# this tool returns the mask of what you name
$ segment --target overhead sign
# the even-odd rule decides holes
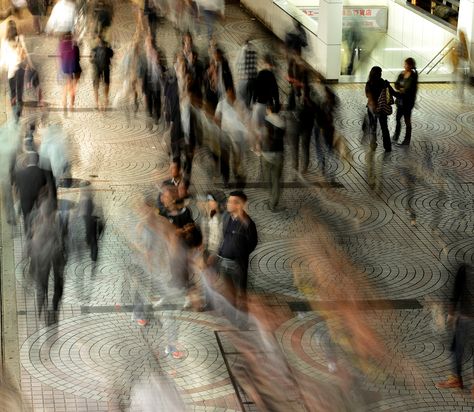
[[[343,28],[350,28],[356,21],[360,26],[361,28],[374,31],[386,32],[388,24],[388,8],[381,6],[377,7],[371,6],[343,6]],[[319,7],[312,7],[302,6],[297,8],[306,15],[314,20],[319,20]]]

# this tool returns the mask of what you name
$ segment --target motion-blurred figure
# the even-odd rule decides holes
[[[400,145],[409,145],[411,140],[412,127],[411,120],[411,115],[415,104],[418,86],[418,73],[416,68],[416,64],[414,59],[410,57],[405,60],[404,65],[404,71],[400,73],[395,83],[395,89],[399,92],[395,94],[397,98],[396,101],[397,110],[396,115],[396,127],[393,139],[394,141],[398,141],[401,130],[401,119],[403,116],[405,123],[405,136]]]
[[[258,72],[257,68],[258,58],[257,51],[249,39],[247,39],[238,56],[236,65],[238,74],[237,95],[238,99],[242,101],[249,110],[251,107],[251,101],[256,79]]]
[[[353,75],[354,65],[356,57],[360,60],[361,49],[361,45],[363,38],[361,29],[359,21],[355,18],[351,20],[349,28],[345,31],[346,38],[346,42],[348,49],[348,54],[350,54],[350,60],[347,69],[347,75]]]
[[[285,43],[287,50],[288,56],[289,61],[296,56],[301,56],[303,49],[308,45],[306,32],[304,28],[301,23],[297,20],[293,18],[294,27],[286,34],[285,39]]]
[[[438,382],[435,387],[442,389],[448,389],[463,388],[462,368],[466,350],[474,343],[474,271],[472,265],[467,263],[462,263],[458,269],[456,275],[449,309],[447,322],[450,327],[454,327],[454,339],[452,347],[453,355],[453,373],[446,381]],[[471,392],[474,399],[474,386]]]
[[[12,225],[16,224],[15,212],[14,208],[13,197],[14,170],[16,161],[16,157],[20,147],[20,128],[18,124],[14,122],[8,122],[0,127],[0,178],[2,202],[1,201],[6,216],[7,222]]]
[[[96,35],[100,37],[104,37],[108,29],[112,23],[114,13],[114,9],[113,4],[111,0],[95,0],[93,6],[94,26],[95,26],[94,31]]]
[[[315,107],[315,103],[311,96],[311,88],[309,80],[309,73],[300,57],[296,57],[290,61],[288,69],[288,78],[290,85],[290,90],[287,108],[288,112],[287,123],[287,131],[289,140],[292,150],[292,161],[291,165],[296,180],[301,167],[301,173],[307,173],[309,165],[310,143],[312,130],[314,125]],[[302,150],[302,161],[299,163],[299,153],[300,141]]]
[[[258,241],[258,237],[255,224],[248,214],[244,211],[247,201],[247,197],[243,191],[238,190],[230,193],[227,204],[227,212],[223,218],[223,237],[222,244],[218,253],[218,262],[219,272],[226,284],[227,290],[227,296],[230,303],[236,310],[234,316],[230,321],[243,328],[247,328],[247,321],[245,314],[247,310],[247,287],[249,256],[256,248]]]
[[[220,126],[222,132],[221,137],[220,160],[221,171],[225,187],[228,186],[230,177],[231,165],[237,186],[241,188],[245,186],[246,176],[242,166],[242,162],[245,151],[245,140],[247,133],[247,129],[241,120],[241,117],[237,108],[237,104],[234,89],[229,88],[225,97],[219,101],[215,114],[216,123]]]
[[[111,60],[114,55],[114,53],[108,42],[99,34],[95,47],[92,48],[91,53],[92,54],[91,59],[94,71],[93,78],[93,85],[97,111],[101,109],[107,110],[109,102],[110,71],[111,64]],[[99,100],[99,89],[101,81],[104,83],[104,101],[103,105],[100,105]]]
[[[64,271],[67,260],[67,235],[68,230],[67,221],[61,217],[52,204],[50,199],[45,199],[36,211],[32,221],[30,247],[30,271],[36,283],[38,315],[41,316],[42,312],[48,310],[48,291],[49,275],[51,268],[53,269],[54,281],[54,294],[52,304],[53,314],[57,314],[63,293],[64,279]]]
[[[202,16],[207,27],[208,40],[212,39],[215,28],[216,21],[220,18],[224,19],[225,15],[225,0],[197,0],[198,7],[200,15]]]
[[[90,189],[86,188],[82,190],[79,208],[80,214],[83,217],[85,229],[85,240],[87,245],[90,249],[90,254],[92,262],[96,263],[98,259],[99,247],[98,240],[101,237],[105,227],[105,222],[103,214],[100,207],[96,203],[94,199],[93,193]]]
[[[52,124],[41,131],[41,145],[39,151],[40,160],[39,161],[39,165],[41,169],[51,171],[55,182],[55,186],[58,186],[61,180],[70,176],[70,164],[69,155],[67,147],[67,137],[63,128],[58,124]]]
[[[145,97],[145,102],[149,117],[149,126],[153,127],[153,124],[157,125],[161,119],[162,107],[162,95],[164,87],[165,75],[166,70],[162,62],[163,59],[153,40],[151,35],[148,35],[145,40],[145,52],[146,60],[145,73],[143,77],[143,89]]]
[[[19,35],[15,21],[9,20],[6,38],[2,40],[0,48],[0,67],[1,71],[6,70],[7,74],[10,93],[10,101],[13,112],[14,118],[18,121],[22,113],[23,105],[23,98],[25,71],[27,65],[33,66],[29,59],[28,52],[22,35]]]
[[[264,135],[262,145],[262,152],[264,175],[265,182],[269,185],[270,191],[269,207],[272,212],[279,212],[278,205],[280,199],[281,187],[281,179],[283,170],[284,154],[285,120],[278,114],[272,112],[271,106],[267,106],[267,114],[265,118],[266,133]]]
[[[59,51],[61,71],[65,79],[65,84],[63,94],[63,109],[66,110],[67,106],[68,94],[70,98],[69,105],[70,110],[74,109],[77,85],[81,76],[82,70],[80,64],[80,52],[78,44],[73,37],[72,32],[67,32],[62,37],[59,44]]]
[[[76,4],[74,0],[59,0],[54,6],[51,12],[51,14],[45,28],[45,33],[53,33],[59,35],[67,33],[74,33],[76,19],[77,13]]]
[[[39,157],[37,153],[31,151],[26,153],[26,167],[17,169],[15,173],[15,178],[14,180],[16,188],[19,193],[20,205],[24,221],[25,234],[30,235],[30,215],[35,205],[37,205],[41,194],[44,193],[51,197],[51,185],[48,185],[48,180],[44,171],[38,165]]]
[[[454,81],[455,81],[457,85],[458,95],[460,100],[464,103],[464,90],[469,80],[470,63],[470,59],[469,52],[466,35],[464,31],[460,30],[458,34],[458,38],[456,44],[453,48],[451,52],[451,62],[453,66]]]

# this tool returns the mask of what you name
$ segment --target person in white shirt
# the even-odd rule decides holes
[[[233,87],[228,87],[225,97],[220,100],[216,108],[215,117],[216,123],[221,127],[221,171],[225,185],[228,186],[230,174],[229,161],[232,153],[232,167],[235,178],[239,187],[243,187],[245,181],[245,177],[241,168],[241,160],[244,154],[245,139],[247,134],[247,129],[241,119],[240,113],[236,108],[237,101]]]
[[[76,20],[76,6],[74,0],[59,0],[53,8],[45,29],[45,32],[49,34],[53,33],[56,34],[61,34],[71,32],[73,34]]]
[[[9,20],[6,37],[2,42],[0,48],[0,67],[2,71],[6,70],[9,84],[11,104],[13,110],[14,118],[18,121],[22,111],[23,103],[23,94],[25,71],[27,65],[33,66],[29,60],[26,47],[22,36],[18,34],[15,21]]]

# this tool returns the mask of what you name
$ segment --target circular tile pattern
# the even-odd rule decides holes
[[[393,218],[393,212],[385,204],[376,201],[368,203],[365,194],[336,189],[331,189],[312,187],[308,189],[297,189],[287,188],[283,189],[279,205],[287,207],[287,211],[277,214],[270,213],[268,205],[269,195],[263,190],[248,189],[246,192],[249,197],[249,213],[256,222],[259,231],[285,238],[294,237],[310,233],[320,223],[326,224],[335,233],[357,233],[371,231],[386,225]],[[279,217],[279,224],[275,226],[275,216]]]
[[[59,324],[43,328],[28,337],[22,346],[20,354],[22,366],[37,380],[53,388],[89,399],[100,400],[113,400],[117,395],[127,396],[130,390],[130,379],[134,378],[146,382],[152,374],[165,374],[171,377],[181,391],[191,391],[191,398],[196,401],[228,395],[234,393],[225,365],[216,344],[213,329],[219,327],[210,318],[203,315],[169,312],[160,314],[162,329],[155,321],[145,328],[141,328],[130,321],[130,313],[90,314],[61,320]],[[179,324],[179,341],[185,356],[178,360],[164,354],[167,334],[172,333],[177,321]],[[212,391],[207,390],[206,385],[212,385]]]
[[[336,358],[340,368],[347,368],[350,374],[360,377],[359,381],[365,390],[388,395],[398,395],[401,389],[408,392],[413,396],[420,395],[424,397],[429,396],[434,389],[433,379],[440,378],[451,369],[451,351],[436,339],[426,339],[433,334],[427,312],[418,310],[407,313],[400,311],[386,311],[358,312],[362,322],[372,331],[376,331],[376,335],[385,349],[386,355],[382,361],[359,361],[353,348],[351,333],[334,312],[325,322],[314,314],[308,314],[298,318],[294,318],[281,325],[275,333],[291,365],[299,371],[313,379],[322,379],[336,382],[337,377],[327,371],[328,358],[330,354]],[[464,364],[468,369],[471,365],[472,352],[471,348],[464,359]],[[431,369],[427,370],[424,366],[429,364]]]
[[[250,260],[251,275],[250,280],[255,289],[269,293],[323,300],[346,299],[350,296],[360,299],[405,299],[423,296],[434,292],[444,286],[447,280],[447,275],[443,275],[439,267],[426,255],[407,245],[386,242],[382,243],[372,240],[352,240],[344,244],[342,248],[349,261],[354,263],[354,268],[342,268],[352,273],[341,272],[325,252],[326,245],[323,240],[304,239],[305,244],[287,240],[272,241],[259,245]],[[360,276],[354,269],[360,270]],[[403,262],[399,259],[403,255]]]
[[[474,197],[474,184],[458,184],[440,188],[440,190],[423,186],[415,186],[412,205],[417,215],[417,222],[423,225],[437,228],[441,230],[474,234],[474,204],[472,200]],[[389,202],[397,207],[399,211],[403,211],[407,206],[409,198],[409,192],[405,189],[394,194],[389,198]]]

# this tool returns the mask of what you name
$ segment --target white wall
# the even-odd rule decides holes
[[[392,0],[388,0],[389,11],[388,16],[388,35],[396,40],[409,49],[414,51],[418,55],[430,60],[443,48],[454,35],[448,28],[444,29],[435,23],[396,3]]]

